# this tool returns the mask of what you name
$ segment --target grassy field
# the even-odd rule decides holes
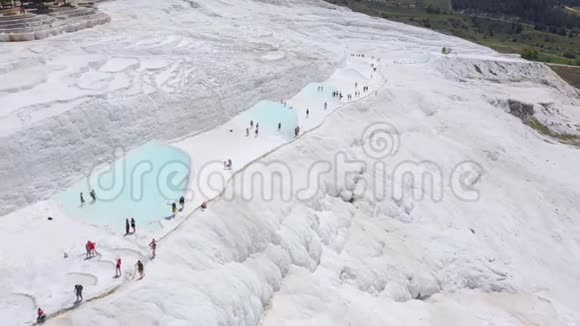
[[[565,80],[571,85],[579,89],[580,89],[580,67],[558,66],[550,66],[552,70],[554,70],[561,78]]]
[[[380,1],[342,0],[325,0],[328,2],[348,7],[354,11],[417,26],[429,28],[466,39],[492,48],[499,52],[508,53],[521,53],[526,49],[538,51],[537,61],[559,64],[580,66],[580,36],[569,37],[542,31],[535,30],[532,26],[463,15],[450,10],[450,0],[388,0]],[[580,79],[580,69],[554,69],[563,78],[577,87]]]
[[[569,134],[564,134],[556,133],[540,122],[536,118],[532,118],[526,124],[540,133],[550,137],[554,138],[563,143],[576,146],[580,146],[580,136]]]

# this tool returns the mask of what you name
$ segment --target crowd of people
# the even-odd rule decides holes
[[[85,261],[101,254],[96,250],[96,242],[89,240],[85,244]],[[125,236],[136,233],[136,222],[134,218],[127,218],[125,221]],[[83,300],[83,284],[74,284],[74,293],[76,297],[75,305],[80,304]],[[122,258],[117,256],[114,262],[115,270],[115,274],[114,278],[118,278],[122,276]],[[138,260],[136,264],[136,272],[134,276],[135,278],[138,274],[140,280],[144,277],[144,264],[142,260]],[[42,308],[38,307],[36,321],[40,324],[45,322],[48,317]],[[158,244],[156,239],[153,238],[148,246],[151,250],[151,259],[155,258]],[[184,210],[185,204],[185,200],[184,196],[179,197],[180,211]],[[92,202],[97,201],[97,196],[94,189],[89,192]],[[82,208],[86,203],[82,191],[80,194],[80,202]],[[177,211],[177,206],[175,202],[172,205],[172,211],[175,215]],[[68,255],[65,251],[64,258],[68,258]],[[231,167],[231,160],[228,160],[228,163]]]

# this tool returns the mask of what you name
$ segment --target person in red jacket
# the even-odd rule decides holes
[[[89,256],[89,257],[93,257],[97,254],[96,247],[96,243],[90,241],[89,240],[87,244],[88,246],[90,255]]]
[[[117,257],[115,263],[115,273],[116,273],[115,277],[120,277],[122,273],[121,270],[121,258],[119,257]]]

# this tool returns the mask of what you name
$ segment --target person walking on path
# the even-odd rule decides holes
[[[116,258],[115,267],[115,276],[116,278],[120,277],[122,273],[121,270],[121,258],[119,257]]]
[[[140,275],[140,279],[142,279],[144,276],[144,266],[143,264],[139,259],[136,264],[137,270],[137,271]]]
[[[83,286],[79,284],[76,284],[74,288],[75,293],[76,297],[76,302],[80,303],[81,302],[83,301],[82,290],[83,292]]]
[[[85,201],[82,191],[80,194],[80,199],[81,207],[85,205]]]
[[[86,254],[86,258],[84,259],[88,259],[91,258],[91,242],[89,239],[85,245]]]
[[[177,216],[176,215],[177,210],[177,206],[175,202],[174,201],[171,205],[172,209],[173,217]]]
[[[153,240],[149,243],[149,247],[151,248],[152,252],[152,257],[151,257],[152,259],[155,258],[156,254],[157,243],[155,239],[151,239]]]
[[[131,218],[130,222],[132,230],[132,233],[135,233],[136,231],[136,224],[134,218]]]
[[[129,219],[126,219],[125,224],[125,231],[126,231],[125,235],[128,235],[130,232],[130,226]]]
[[[96,243],[94,242],[89,241],[89,245],[90,257],[93,257],[99,253],[96,250]]]
[[[93,202],[97,201],[96,200],[96,193],[94,189],[93,188],[90,192],[90,195]]]

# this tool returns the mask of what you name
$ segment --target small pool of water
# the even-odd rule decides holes
[[[67,215],[84,219],[89,223],[106,226],[123,231],[126,218],[135,218],[138,229],[143,228],[151,230],[159,227],[159,221],[172,216],[171,203],[177,202],[180,197],[186,193],[191,161],[188,155],[179,149],[156,142],[150,142],[128,153],[109,165],[93,170],[88,177],[83,178],[67,190],[57,195],[57,199]],[[97,200],[93,201],[89,193],[91,189],[95,190]],[[86,203],[82,206],[79,198],[82,191]]]
[[[260,130],[266,130],[277,134],[278,123],[281,123],[282,127],[280,133],[284,137],[288,139],[294,138],[294,129],[298,124],[298,118],[296,109],[290,109],[289,106],[284,106],[283,104],[270,101],[260,101],[254,106],[240,114],[240,119],[247,121],[253,121],[260,124]]]
[[[321,99],[332,99],[332,92],[336,91],[336,88],[333,86],[321,83],[310,83],[299,92],[298,96],[307,96],[312,98]],[[318,87],[322,87],[322,90],[319,90]]]

